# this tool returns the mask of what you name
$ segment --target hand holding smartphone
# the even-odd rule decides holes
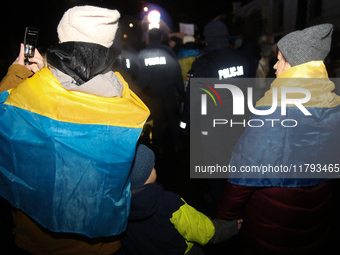
[[[35,48],[36,48],[39,30],[38,28],[32,27],[26,27],[24,38],[24,43],[25,49],[24,53],[25,59],[25,64],[31,64],[28,60],[28,58],[30,58],[34,57]]]

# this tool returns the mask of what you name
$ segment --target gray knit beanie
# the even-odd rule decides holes
[[[151,173],[154,166],[155,159],[155,155],[151,149],[150,149],[146,146],[142,144],[140,144],[137,148],[131,172],[131,189],[135,189],[141,187],[142,187],[149,177]]]
[[[295,31],[286,35],[282,39],[278,41],[277,45],[282,54],[291,66],[294,66],[306,63],[312,61],[324,60],[330,52],[331,43],[333,28],[333,24],[321,24],[301,30]]]

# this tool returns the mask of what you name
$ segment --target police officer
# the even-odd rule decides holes
[[[226,26],[222,21],[215,20],[208,23],[205,27],[203,33],[206,43],[206,45],[200,54],[193,63],[191,69],[188,73],[188,78],[189,80],[186,92],[183,114],[181,118],[180,126],[184,129],[186,134],[190,130],[191,136],[190,135],[191,146],[195,146],[195,148],[204,147],[205,139],[219,143],[221,139],[217,134],[209,133],[209,136],[202,135],[195,123],[195,130],[191,130],[190,129],[190,78],[217,78],[221,80],[238,77],[243,78],[248,77],[248,62],[244,56],[234,49],[230,48],[228,38],[228,30]],[[241,135],[244,129],[243,127],[233,127],[228,130],[228,137],[226,141],[223,141],[223,145],[227,151],[225,157],[227,163],[230,159],[232,150],[238,139]],[[224,189],[225,180],[217,180],[209,181],[210,193],[206,193],[206,198],[215,205],[218,203]],[[205,151],[202,148],[201,157],[211,162],[215,162],[215,156],[213,151]],[[232,108],[232,98],[226,102],[222,103],[230,105]],[[202,144],[194,145],[192,144],[198,142]],[[205,125],[208,123],[200,123],[200,125]],[[229,119],[233,119],[232,114]],[[224,116],[227,120],[229,116]],[[198,109],[192,109],[193,111]]]
[[[234,49],[230,48],[228,38],[228,30],[226,26],[222,21],[215,20],[208,23],[205,27],[203,33],[206,43],[206,45],[200,54],[193,63],[191,69],[188,73],[189,82],[187,88],[183,113],[182,117],[181,126],[184,129],[189,129],[190,103],[190,78],[214,78],[225,79],[235,77],[241,77],[245,78],[248,77],[249,67],[248,61],[246,59],[242,54]]]
[[[153,145],[156,152],[162,153],[164,149],[162,123],[165,118],[168,124],[172,142],[176,151],[180,146],[179,111],[180,97],[184,98],[184,85],[180,66],[175,54],[171,48],[161,42],[161,30],[153,28],[149,32],[149,45],[139,52],[140,74],[138,78],[138,83],[141,89],[147,89],[148,100],[147,105],[149,106],[153,120],[152,139]]]

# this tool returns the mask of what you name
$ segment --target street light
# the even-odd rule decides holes
[[[147,19],[149,23],[149,30],[151,30],[153,28],[158,28],[159,30],[160,26],[160,16],[161,16],[159,11],[155,10],[151,10],[153,11],[150,11],[147,17]]]

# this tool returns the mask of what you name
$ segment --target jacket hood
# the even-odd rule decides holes
[[[47,51],[47,60],[49,64],[66,74],[72,77],[76,81],[77,85],[81,85],[97,75],[106,73],[111,70],[113,64],[119,52],[115,47],[107,48],[98,44],[79,42],[67,42],[52,46]]]
[[[51,71],[54,77],[56,77],[62,86],[67,90],[77,91],[95,95],[105,97],[122,97],[124,87],[123,83],[117,75],[112,71],[110,71],[104,74],[100,74],[94,77],[88,81],[80,85],[78,85],[76,81],[70,76],[66,74],[55,68],[50,68]]]
[[[133,221],[146,219],[156,213],[159,208],[162,201],[163,193],[163,186],[153,183],[150,184],[147,184],[142,187],[143,188],[132,190],[131,207],[130,211],[129,220]]]

